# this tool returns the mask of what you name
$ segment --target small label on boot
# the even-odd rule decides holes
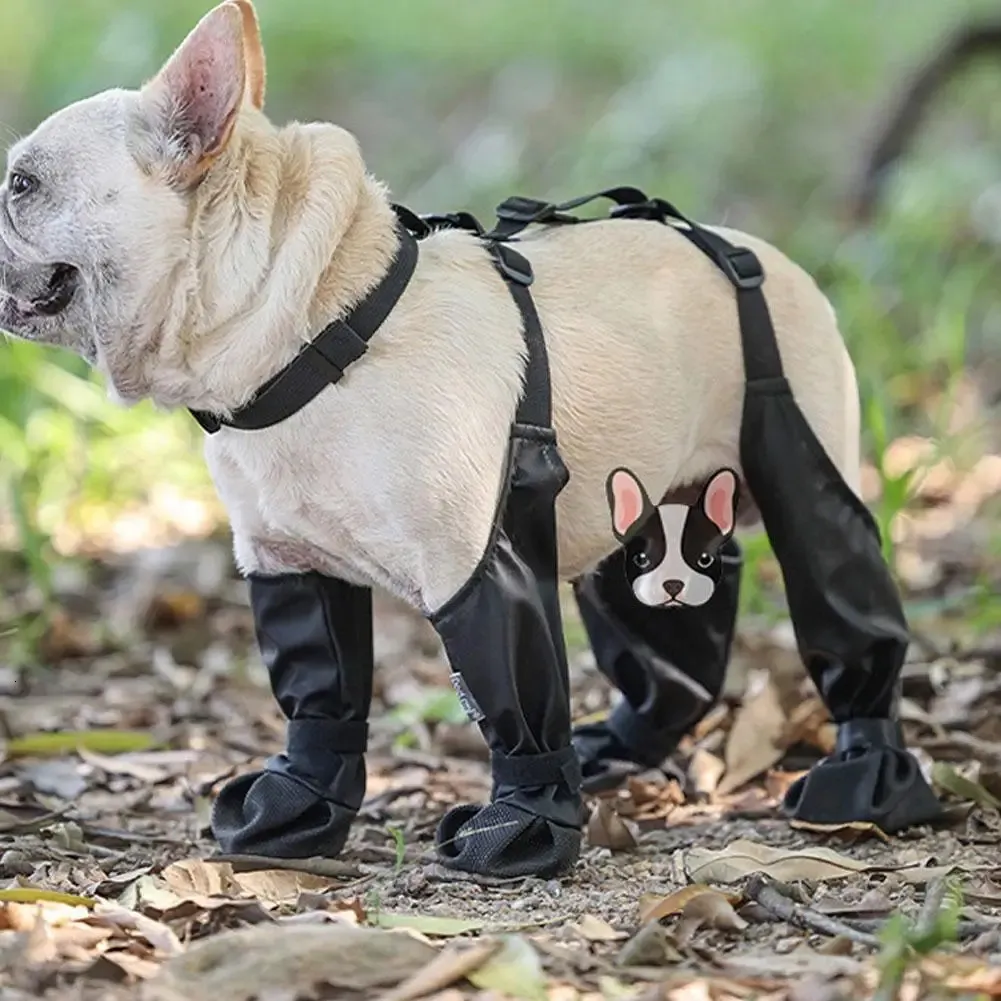
[[[449,677],[451,683],[457,695],[461,707],[465,714],[472,722],[477,723],[485,719],[485,715],[482,711],[469,691],[461,675],[457,672],[452,672]]]

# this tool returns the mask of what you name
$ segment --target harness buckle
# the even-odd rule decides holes
[[[527,224],[544,221],[555,216],[557,207],[553,204],[521,196],[512,196],[507,199],[496,208],[496,214],[499,219]]]
[[[482,236],[484,232],[483,227],[471,213],[461,212],[422,216],[422,220],[432,230],[443,228],[449,228],[466,230]]]
[[[488,247],[496,267],[506,281],[511,281],[526,287],[532,284],[534,275],[530,262],[523,256],[509,246],[491,242]]]
[[[763,267],[754,252],[744,247],[734,247],[725,253],[718,255],[717,261],[720,268],[735,287],[741,290],[750,290],[758,288],[764,283],[765,277]]]

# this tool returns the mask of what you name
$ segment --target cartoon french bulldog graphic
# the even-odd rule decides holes
[[[717,555],[720,548],[733,534],[739,499],[739,482],[736,473],[728,468],[719,469],[708,481],[695,505],[673,504],[653,505],[640,481],[629,469],[619,467],[608,476],[606,487],[615,537],[626,547],[626,573],[636,598],[647,605],[669,607],[701,606],[710,600],[723,570]]]

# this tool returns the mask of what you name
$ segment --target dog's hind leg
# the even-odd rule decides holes
[[[621,692],[622,698],[605,720],[576,727],[573,740],[581,762],[585,791],[597,791],[615,786],[624,778],[616,764],[627,762],[644,767],[659,767],[675,749],[683,736],[716,704],[722,692],[737,615],[742,558],[737,541],[731,538],[719,551],[724,570],[712,598],[704,606],[666,610],[641,604],[628,583],[624,565],[625,549],[617,550],[592,572],[574,583],[574,592],[599,670]]]
[[[791,817],[814,823],[871,822],[890,833],[938,817],[941,808],[912,756],[906,751],[896,710],[900,675],[909,641],[909,631],[898,592],[882,553],[878,527],[857,493],[857,393],[853,373],[842,389],[847,404],[844,442],[834,453],[844,466],[844,476],[808,422],[784,374],[765,299],[758,288],[739,290],[746,382],[740,445],[743,475],[758,508],[783,575],[791,619],[804,663],[837,726],[836,750],[790,789],[785,806]]]

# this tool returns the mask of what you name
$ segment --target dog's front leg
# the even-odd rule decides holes
[[[217,453],[210,455],[210,469],[232,519],[237,560],[248,580],[255,630],[274,696],[288,722],[286,751],[269,759],[261,771],[236,777],[221,789],[213,808],[211,827],[223,851],[279,857],[336,856],[342,849],[366,791],[365,756],[374,667],[371,590],[336,577],[328,555],[296,540],[270,538],[259,521],[252,491],[235,465]]]
[[[211,828],[223,851],[281,857],[334,856],[341,851],[364,796],[366,781],[364,754],[367,742],[373,671],[372,607],[370,590],[320,573],[249,574],[250,598],[258,641],[276,699],[288,721],[286,751],[267,760],[262,771],[237,777],[222,788],[214,805]]]
[[[453,673],[453,681],[469,715],[479,723],[491,750],[493,789],[489,806],[464,805],[454,808],[442,820],[437,833],[438,853],[448,867],[495,876],[558,876],[572,868],[580,852],[582,812],[579,765],[570,741],[569,678],[559,609],[554,499],[568,478],[550,430],[514,426],[505,481],[508,487],[485,555],[467,583],[430,620],[443,640]]]

